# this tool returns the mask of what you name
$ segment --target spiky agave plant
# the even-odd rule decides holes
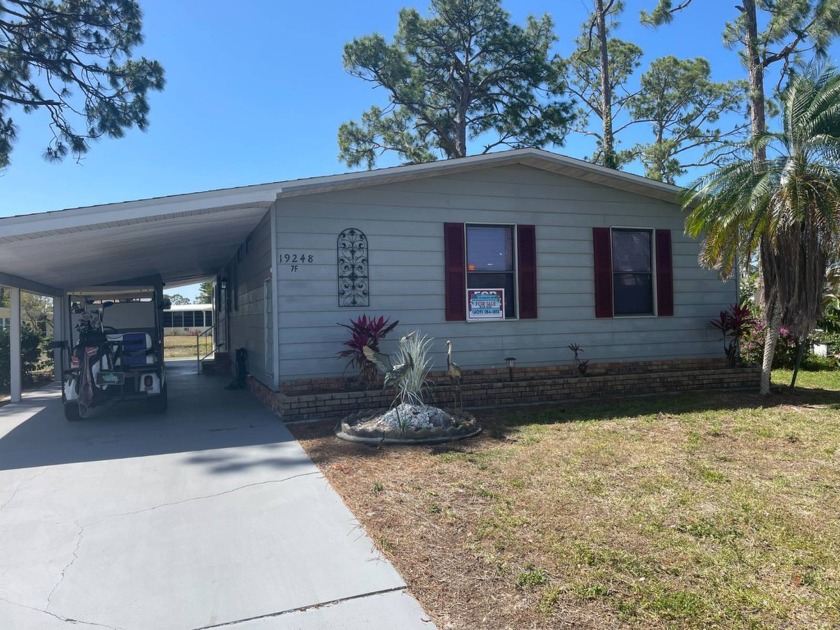
[[[404,354],[411,356],[413,366],[403,379],[399,381],[397,395],[401,403],[413,404],[425,407],[423,400],[424,391],[428,385],[427,378],[433,364],[429,354],[434,339],[426,336],[419,336],[416,332],[401,345],[401,349]]]

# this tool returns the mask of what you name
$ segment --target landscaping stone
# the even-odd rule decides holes
[[[481,427],[472,414],[455,411],[448,411],[434,406],[403,403],[398,406],[384,411],[363,411],[345,416],[336,428],[336,435],[345,440],[376,444],[383,443],[400,444],[423,443],[436,443],[460,439],[476,435],[481,431]]]

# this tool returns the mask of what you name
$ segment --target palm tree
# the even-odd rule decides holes
[[[691,210],[686,222],[686,232],[694,237],[703,236],[701,264],[718,270],[724,279],[731,275],[738,259],[746,261],[757,251],[764,285],[765,316],[767,328],[762,369],[761,394],[769,395],[772,360],[781,325],[788,327],[802,342],[814,328],[821,313],[823,285],[827,267],[840,241],[840,78],[833,67],[812,65],[793,75],[781,96],[783,127],[779,133],[759,133],[752,142],[742,146],[744,158],[725,164],[697,181],[688,192],[684,206]]]

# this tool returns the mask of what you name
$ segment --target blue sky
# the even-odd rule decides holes
[[[396,28],[398,10],[411,5],[426,13],[427,1],[388,0],[296,2],[269,0],[244,0],[235,6],[215,0],[143,0],[145,42],[139,54],[158,59],[166,69],[167,87],[151,96],[150,126],[147,132],[130,131],[123,139],[98,141],[78,165],[72,158],[58,164],[44,162],[41,156],[49,137],[45,119],[39,113],[28,116],[12,112],[20,131],[10,167],[0,177],[0,216],[34,212],[344,172],[349,170],[337,160],[337,128],[342,122],[358,118],[372,103],[384,104],[384,93],[344,72],[341,57],[344,44],[355,37],[378,32],[390,38]],[[722,47],[723,22],[735,16],[734,3],[717,1],[696,2],[672,25],[655,30],[638,25],[639,8],[651,8],[655,0],[628,0],[619,36],[637,44],[646,52],[646,62],[666,54],[687,57],[704,56],[711,61],[715,80],[744,78],[737,53]],[[508,0],[503,3],[515,22],[522,24],[528,14],[552,13],[559,39],[555,51],[568,56],[590,5],[587,0]],[[584,157],[593,150],[587,140],[572,133],[564,147],[552,149],[574,157]],[[382,159],[377,165],[395,164],[395,159]]]

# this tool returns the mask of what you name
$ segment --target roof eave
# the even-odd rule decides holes
[[[285,182],[276,198],[286,198],[374,186],[503,166],[521,164],[601,185],[638,194],[671,203],[680,204],[681,188],[587,162],[537,149],[521,149],[428,163],[407,165],[362,172],[358,172]]]

